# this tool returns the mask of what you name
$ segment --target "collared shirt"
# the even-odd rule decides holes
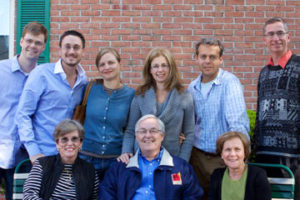
[[[142,173],[142,182],[141,187],[137,189],[135,196],[134,195],[133,200],[155,200],[154,184],[154,173],[155,169],[159,166],[163,153],[164,149],[161,149],[161,150],[155,159],[148,161],[139,151],[138,161],[140,169]]]
[[[49,63],[38,66],[32,71],[25,85],[23,93],[21,97],[16,116],[16,121],[19,131],[20,140],[23,142],[30,156],[30,157],[41,153],[45,155],[53,155],[57,153],[56,146],[53,136],[54,129],[57,124],[64,119],[72,118],[75,106],[81,103],[86,83],[86,77],[83,68],[78,64],[77,69],[78,74],[75,84],[72,89],[67,79],[61,64],[61,59],[56,63]]]
[[[282,67],[284,69],[285,67],[292,55],[292,53],[290,50],[286,52],[279,60],[278,65]],[[274,66],[273,58],[270,56],[269,60],[267,64],[268,65]]]
[[[191,82],[188,89],[193,97],[195,108],[195,115],[196,119],[195,130],[194,146],[203,151],[212,153],[216,153],[216,141],[219,136],[228,131],[240,131],[248,136],[249,126],[249,121],[246,109],[242,86],[237,77],[230,73],[219,68],[218,76],[214,79],[206,99],[201,95],[201,82],[202,74],[195,80]]]
[[[16,155],[19,151],[21,146],[17,132],[17,128],[15,122],[14,124],[14,119],[20,97],[22,93],[28,74],[24,72],[19,64],[16,56],[11,59],[7,59],[0,62],[0,96],[1,100],[0,107],[0,162],[0,168],[8,169],[14,167],[21,158],[17,158]]]

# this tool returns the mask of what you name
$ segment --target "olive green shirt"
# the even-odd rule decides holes
[[[248,171],[248,167],[246,166],[245,170],[242,176],[239,180],[234,180],[229,177],[228,168],[226,168],[222,181],[221,192],[221,199],[224,200],[244,200],[246,184],[246,182]]]

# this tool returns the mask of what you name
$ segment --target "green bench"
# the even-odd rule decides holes
[[[13,199],[15,200],[19,200],[23,199],[23,188],[25,181],[26,180],[28,176],[30,171],[28,168],[28,166],[32,166],[31,163],[32,162],[28,159],[21,161],[17,166],[14,173],[13,191]]]
[[[287,167],[283,165],[279,164],[274,164],[256,163],[248,163],[251,165],[257,166],[263,168],[271,168],[284,170],[288,175],[290,177],[286,178],[268,177],[268,180],[271,186],[272,200],[283,200],[281,199],[289,200],[293,200],[294,198],[295,183],[295,179],[293,174],[291,170]]]

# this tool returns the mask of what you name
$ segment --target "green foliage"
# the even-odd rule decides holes
[[[249,134],[251,139],[251,143],[253,138],[255,125],[256,116],[256,112],[252,110],[247,110],[248,118],[249,116],[250,126],[250,130]]]
[[[256,112],[252,110],[247,110],[248,118],[249,116],[250,125],[250,129],[249,134],[251,143],[251,147],[253,147],[254,141],[254,134],[255,124],[256,116]],[[254,162],[255,157],[255,153],[256,152],[252,151],[249,157],[249,162]]]

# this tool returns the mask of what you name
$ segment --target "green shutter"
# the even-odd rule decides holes
[[[23,27],[28,23],[34,21],[36,21],[42,24],[46,27],[48,31],[48,35],[50,34],[50,0],[17,0],[17,19],[16,38],[17,54],[19,54],[21,50],[21,49],[20,45],[19,45],[22,34]],[[44,63],[49,62],[49,37],[44,51],[41,55],[38,61],[38,63]]]

